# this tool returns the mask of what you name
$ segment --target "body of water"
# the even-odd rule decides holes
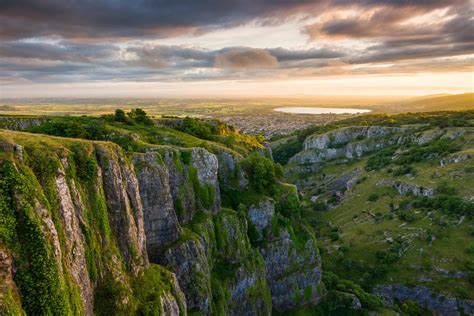
[[[310,107],[284,107],[280,108],[276,108],[273,110],[280,112],[286,113],[303,114],[355,114],[366,113],[371,112],[371,110],[363,109],[339,108],[330,108]]]

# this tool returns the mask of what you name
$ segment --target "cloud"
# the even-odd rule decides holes
[[[115,81],[119,80],[140,81],[177,81],[264,78],[271,79],[375,73],[420,72],[424,66],[429,71],[448,70],[450,65],[457,71],[469,71],[467,59],[459,60],[442,59],[448,57],[474,54],[474,13],[469,0],[435,0],[423,1],[401,0],[276,0],[235,1],[231,0],[156,0],[128,1],[123,0],[71,1],[47,0],[6,0],[0,2],[0,65],[3,80],[43,82]],[[242,37],[261,36],[268,25],[284,24],[282,36],[293,36],[301,30],[302,44],[289,40],[263,45],[256,40],[244,45],[261,47],[232,47],[233,42],[219,34],[220,30],[243,26]],[[208,32],[207,37],[212,42],[207,49],[198,46],[200,38],[190,44],[188,38]],[[287,26],[293,28],[292,33],[283,31]]]
[[[89,63],[101,58],[109,57],[117,49],[113,45],[101,44],[96,44],[92,45],[86,44],[78,44],[62,41],[54,43],[34,42],[8,41],[4,41],[0,46],[0,57],[15,58],[30,58],[44,60],[55,60],[77,62],[85,62]]]
[[[117,0],[82,1],[76,0],[68,1],[48,0],[5,0],[0,3],[0,36],[4,38],[25,38],[58,35],[69,38],[128,38],[148,36],[161,37],[167,37],[187,33],[197,33],[217,27],[226,27],[247,22],[256,18],[277,16],[287,16],[299,11],[302,6],[316,6],[312,0],[285,0],[279,1],[267,0],[245,1],[223,0],[208,0],[204,1],[184,0],[180,1],[170,0],[162,0],[158,1],[150,0],[137,1]]]
[[[158,68],[185,66],[190,67],[208,67],[212,65],[213,53],[209,51],[189,48],[173,45],[174,46],[156,45],[147,45],[143,46],[128,47],[127,52],[132,53],[134,58],[129,61],[130,65],[151,67]]]
[[[278,66],[278,61],[276,57],[272,55],[267,51],[262,49],[239,48],[235,49],[231,49],[227,51],[217,54],[215,58],[214,66],[218,68],[243,69],[259,69],[274,68]]]

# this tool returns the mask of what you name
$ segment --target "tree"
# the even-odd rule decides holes
[[[241,163],[242,168],[246,173],[253,188],[258,192],[267,192],[272,190],[276,181],[276,177],[274,163],[268,158],[262,156],[255,152],[244,159]]]
[[[140,108],[135,108],[137,109],[132,109],[127,115],[138,124],[152,125],[153,124],[152,120],[148,117],[146,112]]]
[[[126,122],[127,118],[124,111],[120,109],[116,109],[115,111],[114,120],[118,122]]]

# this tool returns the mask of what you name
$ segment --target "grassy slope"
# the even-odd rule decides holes
[[[402,108],[409,108],[411,112],[426,111],[438,111],[455,110],[459,110],[474,109],[474,93],[467,93],[463,94],[452,95],[432,96],[428,96],[420,98],[410,99],[401,104]]]
[[[386,240],[404,235],[409,244],[408,249],[396,263],[390,265],[389,272],[382,282],[425,285],[440,291],[454,294],[463,297],[474,298],[474,286],[464,278],[452,278],[435,271],[438,268],[453,271],[466,271],[466,262],[474,260],[474,254],[466,251],[467,246],[474,245],[474,238],[469,233],[469,227],[474,222],[472,218],[466,218],[459,224],[460,218],[449,217],[440,213],[436,216],[448,222],[447,228],[437,225],[426,214],[415,209],[419,218],[413,222],[408,223],[401,220],[394,214],[390,216],[390,203],[397,205],[406,198],[401,196],[393,190],[375,185],[379,180],[390,178],[427,187],[436,188],[438,184],[444,181],[457,188],[459,195],[467,199],[474,197],[474,173],[465,171],[474,165],[474,158],[458,163],[440,166],[439,159],[427,160],[413,165],[417,172],[416,177],[404,176],[395,177],[387,172],[387,168],[377,171],[368,172],[363,170],[370,155],[348,164],[327,164],[321,171],[310,174],[293,175],[292,179],[303,178],[323,181],[320,175],[325,174],[326,179],[330,175],[338,176],[358,168],[362,170],[362,178],[368,177],[348,192],[340,205],[326,212],[306,211],[307,220],[320,229],[320,243],[330,255],[326,257],[329,261],[337,253],[336,249],[340,246],[349,246],[345,257],[361,262],[367,266],[379,266],[375,253],[388,248],[391,244]],[[474,135],[466,136],[464,148],[461,152],[474,153]],[[311,206],[310,197],[317,194],[317,185],[304,191],[307,205]],[[329,238],[331,230],[327,227],[338,227],[340,239],[334,242]],[[438,237],[431,242],[422,239],[425,231],[432,231]],[[369,196],[375,192],[381,196],[377,201],[369,202]],[[356,281],[361,276],[353,276]],[[384,218],[379,221],[376,217]]]

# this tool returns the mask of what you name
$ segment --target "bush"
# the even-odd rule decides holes
[[[422,315],[422,309],[419,304],[414,301],[410,300],[406,300],[408,301],[404,301],[401,305],[401,310],[403,311],[404,315],[411,316],[415,316]]]
[[[153,125],[153,121],[148,117],[146,112],[143,110],[139,108],[135,108],[137,109],[133,109],[128,113],[127,114],[130,118],[131,119],[138,124],[151,125]]]
[[[469,245],[466,249],[465,248],[466,253],[470,254],[474,254],[474,244]]]
[[[172,274],[168,271],[160,266],[153,264],[135,279],[133,283],[133,291],[136,302],[136,308],[135,315],[160,315],[165,312],[161,309],[162,305],[162,296],[166,293],[174,294],[172,286]],[[180,310],[184,307],[183,306],[179,306]],[[178,306],[182,303],[178,301]]]
[[[116,109],[115,112],[114,116],[114,120],[118,122],[122,122],[124,123],[128,121],[127,118],[127,117],[124,111],[120,109]]]
[[[260,193],[269,192],[273,192],[276,181],[276,176],[274,163],[268,158],[262,156],[255,152],[248,156],[241,162],[241,166],[247,175],[251,185],[255,191]]]
[[[434,209],[439,210],[445,213],[453,215],[472,215],[474,211],[474,203],[467,201],[460,197],[443,194],[439,194],[432,198],[424,197],[419,197],[413,200],[413,206],[418,208],[425,207],[423,208]]]
[[[409,174],[416,175],[416,171],[412,166],[408,165],[397,168],[393,171],[393,175],[395,176],[399,176]]]
[[[417,218],[416,214],[413,211],[409,210],[403,210],[405,211],[400,211],[398,215],[401,221],[402,220],[408,222],[412,222],[416,220]]]
[[[339,233],[337,232],[331,232],[330,234],[330,238],[332,241],[336,241],[340,239]]]
[[[375,170],[379,170],[391,164],[392,160],[392,157],[395,152],[396,151],[392,148],[386,148],[379,151],[373,156],[368,159],[365,169],[368,171]]]
[[[453,195],[457,194],[457,188],[453,186],[446,181],[444,181],[440,183],[436,189],[436,193],[439,194]]]
[[[325,202],[321,201],[316,201],[313,206],[313,210],[319,212],[323,211],[327,211],[329,207],[328,206]]]
[[[444,156],[450,153],[458,151],[462,148],[462,143],[459,141],[454,141],[446,139],[438,139],[423,145],[415,145],[411,146],[397,158],[395,162],[400,165],[405,165],[416,162],[421,162],[427,159]]]
[[[374,202],[378,200],[379,199],[379,195],[377,193],[373,193],[369,195],[368,200],[369,201]]]

